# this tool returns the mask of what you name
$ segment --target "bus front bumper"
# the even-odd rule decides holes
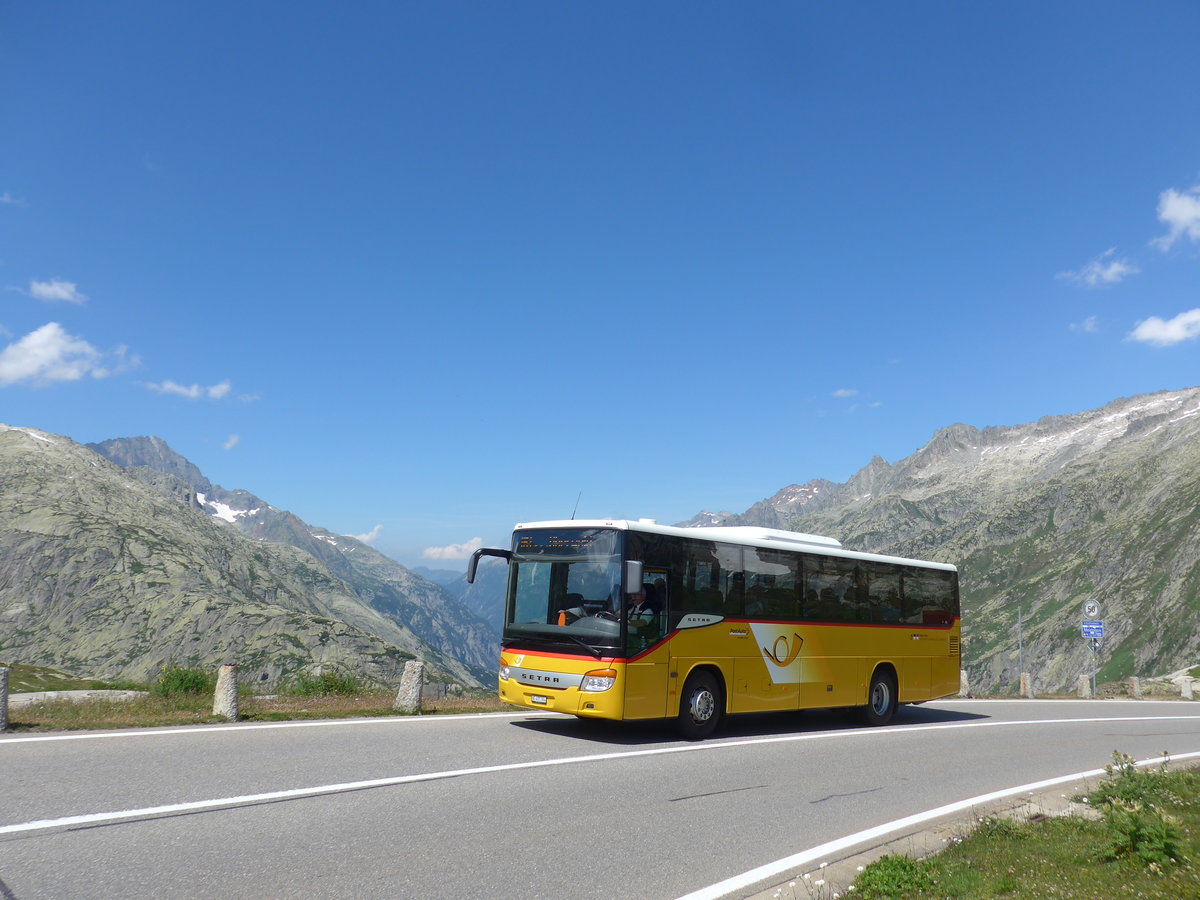
[[[498,696],[501,701],[526,708],[547,710],[584,717],[620,720],[623,714],[621,674],[618,669],[606,668],[597,669],[594,664],[579,672],[557,671],[529,666],[529,660],[522,666],[507,664],[502,660],[498,684]],[[567,668],[559,662],[558,668]],[[604,690],[595,689],[608,685]]]

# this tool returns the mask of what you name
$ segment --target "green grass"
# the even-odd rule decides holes
[[[283,692],[295,696],[305,697],[328,696],[353,696],[363,693],[367,688],[360,679],[352,674],[336,672],[324,672],[315,676],[301,675],[285,687]]]
[[[1200,896],[1200,769],[1136,768],[1131,758],[1117,752],[1104,780],[1086,799],[1101,814],[1096,818],[1068,816],[1023,823],[1002,819],[984,819],[973,832],[941,853],[920,861],[890,854],[866,866],[846,896],[878,900],[893,898],[1157,898],[1168,900]]]
[[[150,689],[155,696],[164,697],[172,697],[180,695],[197,695],[206,694],[210,699],[215,689],[217,678],[215,674],[207,669],[195,667],[165,666]]]

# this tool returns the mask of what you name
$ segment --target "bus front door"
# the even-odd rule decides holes
[[[662,641],[668,619],[669,598],[667,585],[669,581],[666,570],[647,567],[644,571],[644,589],[641,600],[648,598],[650,602],[645,608],[635,609],[635,603],[629,603],[627,618],[627,662],[625,668],[624,719],[663,718],[666,714],[669,653],[669,644]]]

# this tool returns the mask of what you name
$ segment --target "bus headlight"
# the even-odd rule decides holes
[[[510,675],[509,666],[507,665],[501,665],[498,671],[499,681],[505,681],[509,680]]]
[[[591,671],[585,674],[580,685],[580,690],[584,692],[602,692],[611,689],[616,682],[617,672],[613,669]]]

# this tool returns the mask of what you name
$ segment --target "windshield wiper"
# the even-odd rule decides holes
[[[588,650],[598,659],[602,657],[601,651],[574,635],[569,633],[564,633],[562,635],[574,641]]]

